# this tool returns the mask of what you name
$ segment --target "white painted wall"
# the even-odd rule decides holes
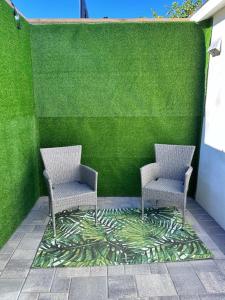
[[[225,229],[225,149],[225,7],[214,15],[213,21],[212,42],[220,38],[222,39],[222,50],[220,56],[214,57],[210,57],[208,78],[205,116],[200,155],[198,182],[196,195],[196,199],[219,224]]]

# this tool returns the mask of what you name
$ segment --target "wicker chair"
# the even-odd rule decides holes
[[[152,163],[145,166],[140,169],[141,175],[142,197],[142,219],[144,216],[144,202],[147,200],[154,200],[154,204],[157,208],[159,202],[166,201],[168,206],[168,202],[181,208],[182,206],[183,214],[183,224],[185,221],[185,214],[187,193],[191,176],[193,169],[191,166],[191,162],[194,154],[195,148],[194,146],[166,145],[164,144],[155,144],[156,163]]]
[[[44,163],[45,169],[43,173],[47,183],[49,194],[49,210],[52,217],[54,236],[55,238],[56,236],[55,214],[64,210],[71,209],[78,206],[86,205],[90,206],[91,205],[95,206],[95,222],[97,222],[97,181],[98,173],[92,169],[84,165],[80,164],[82,147],[80,146],[71,146],[69,147],[47,148],[41,150],[41,155]]]

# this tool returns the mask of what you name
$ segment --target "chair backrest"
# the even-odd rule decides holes
[[[155,144],[155,146],[156,162],[160,165],[160,169],[161,177],[179,180],[184,180],[184,176],[187,169],[191,164],[193,157],[195,149],[195,146],[172,145],[160,144]]]
[[[69,182],[72,182],[80,179],[79,164],[80,166],[82,146],[70,146],[68,147],[46,148],[41,149],[41,154],[44,164],[45,168],[47,171],[53,183],[53,184]]]

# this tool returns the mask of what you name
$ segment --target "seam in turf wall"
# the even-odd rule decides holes
[[[33,25],[31,33],[35,99],[39,121],[40,141],[42,147],[60,146],[82,144],[83,148],[82,162],[87,164],[99,171],[99,195],[106,196],[131,196],[140,195],[140,182],[139,169],[142,165],[154,161],[154,143],[193,144],[199,146],[204,97],[205,55],[205,43],[203,29],[198,25],[190,22],[156,23],[128,23],[45,25]],[[194,163],[196,176],[197,154]]]
[[[31,208],[38,197],[39,193],[37,154],[38,145],[37,138],[37,122],[35,114],[33,93],[31,55],[30,42],[30,25],[22,19],[22,30],[17,30],[12,9],[5,1],[0,0],[0,60],[1,64],[0,71],[0,140],[1,147],[0,156],[0,176],[1,180],[0,185],[0,247],[4,244]]]

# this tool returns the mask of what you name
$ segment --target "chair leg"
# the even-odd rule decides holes
[[[53,229],[53,233],[55,240],[56,238],[56,226],[55,219],[55,215],[56,214],[52,213],[52,219]]]
[[[51,204],[51,200],[49,196],[49,217],[53,216],[52,215]]]
[[[142,196],[142,221],[144,218],[144,200]]]
[[[186,210],[184,206],[183,208],[183,217],[182,226],[186,225],[185,224],[185,210]]]
[[[95,211],[95,225],[97,225],[97,204],[96,202]]]
[[[183,219],[182,226],[186,225],[185,224],[185,219],[186,205],[186,197],[184,198],[183,207]]]

